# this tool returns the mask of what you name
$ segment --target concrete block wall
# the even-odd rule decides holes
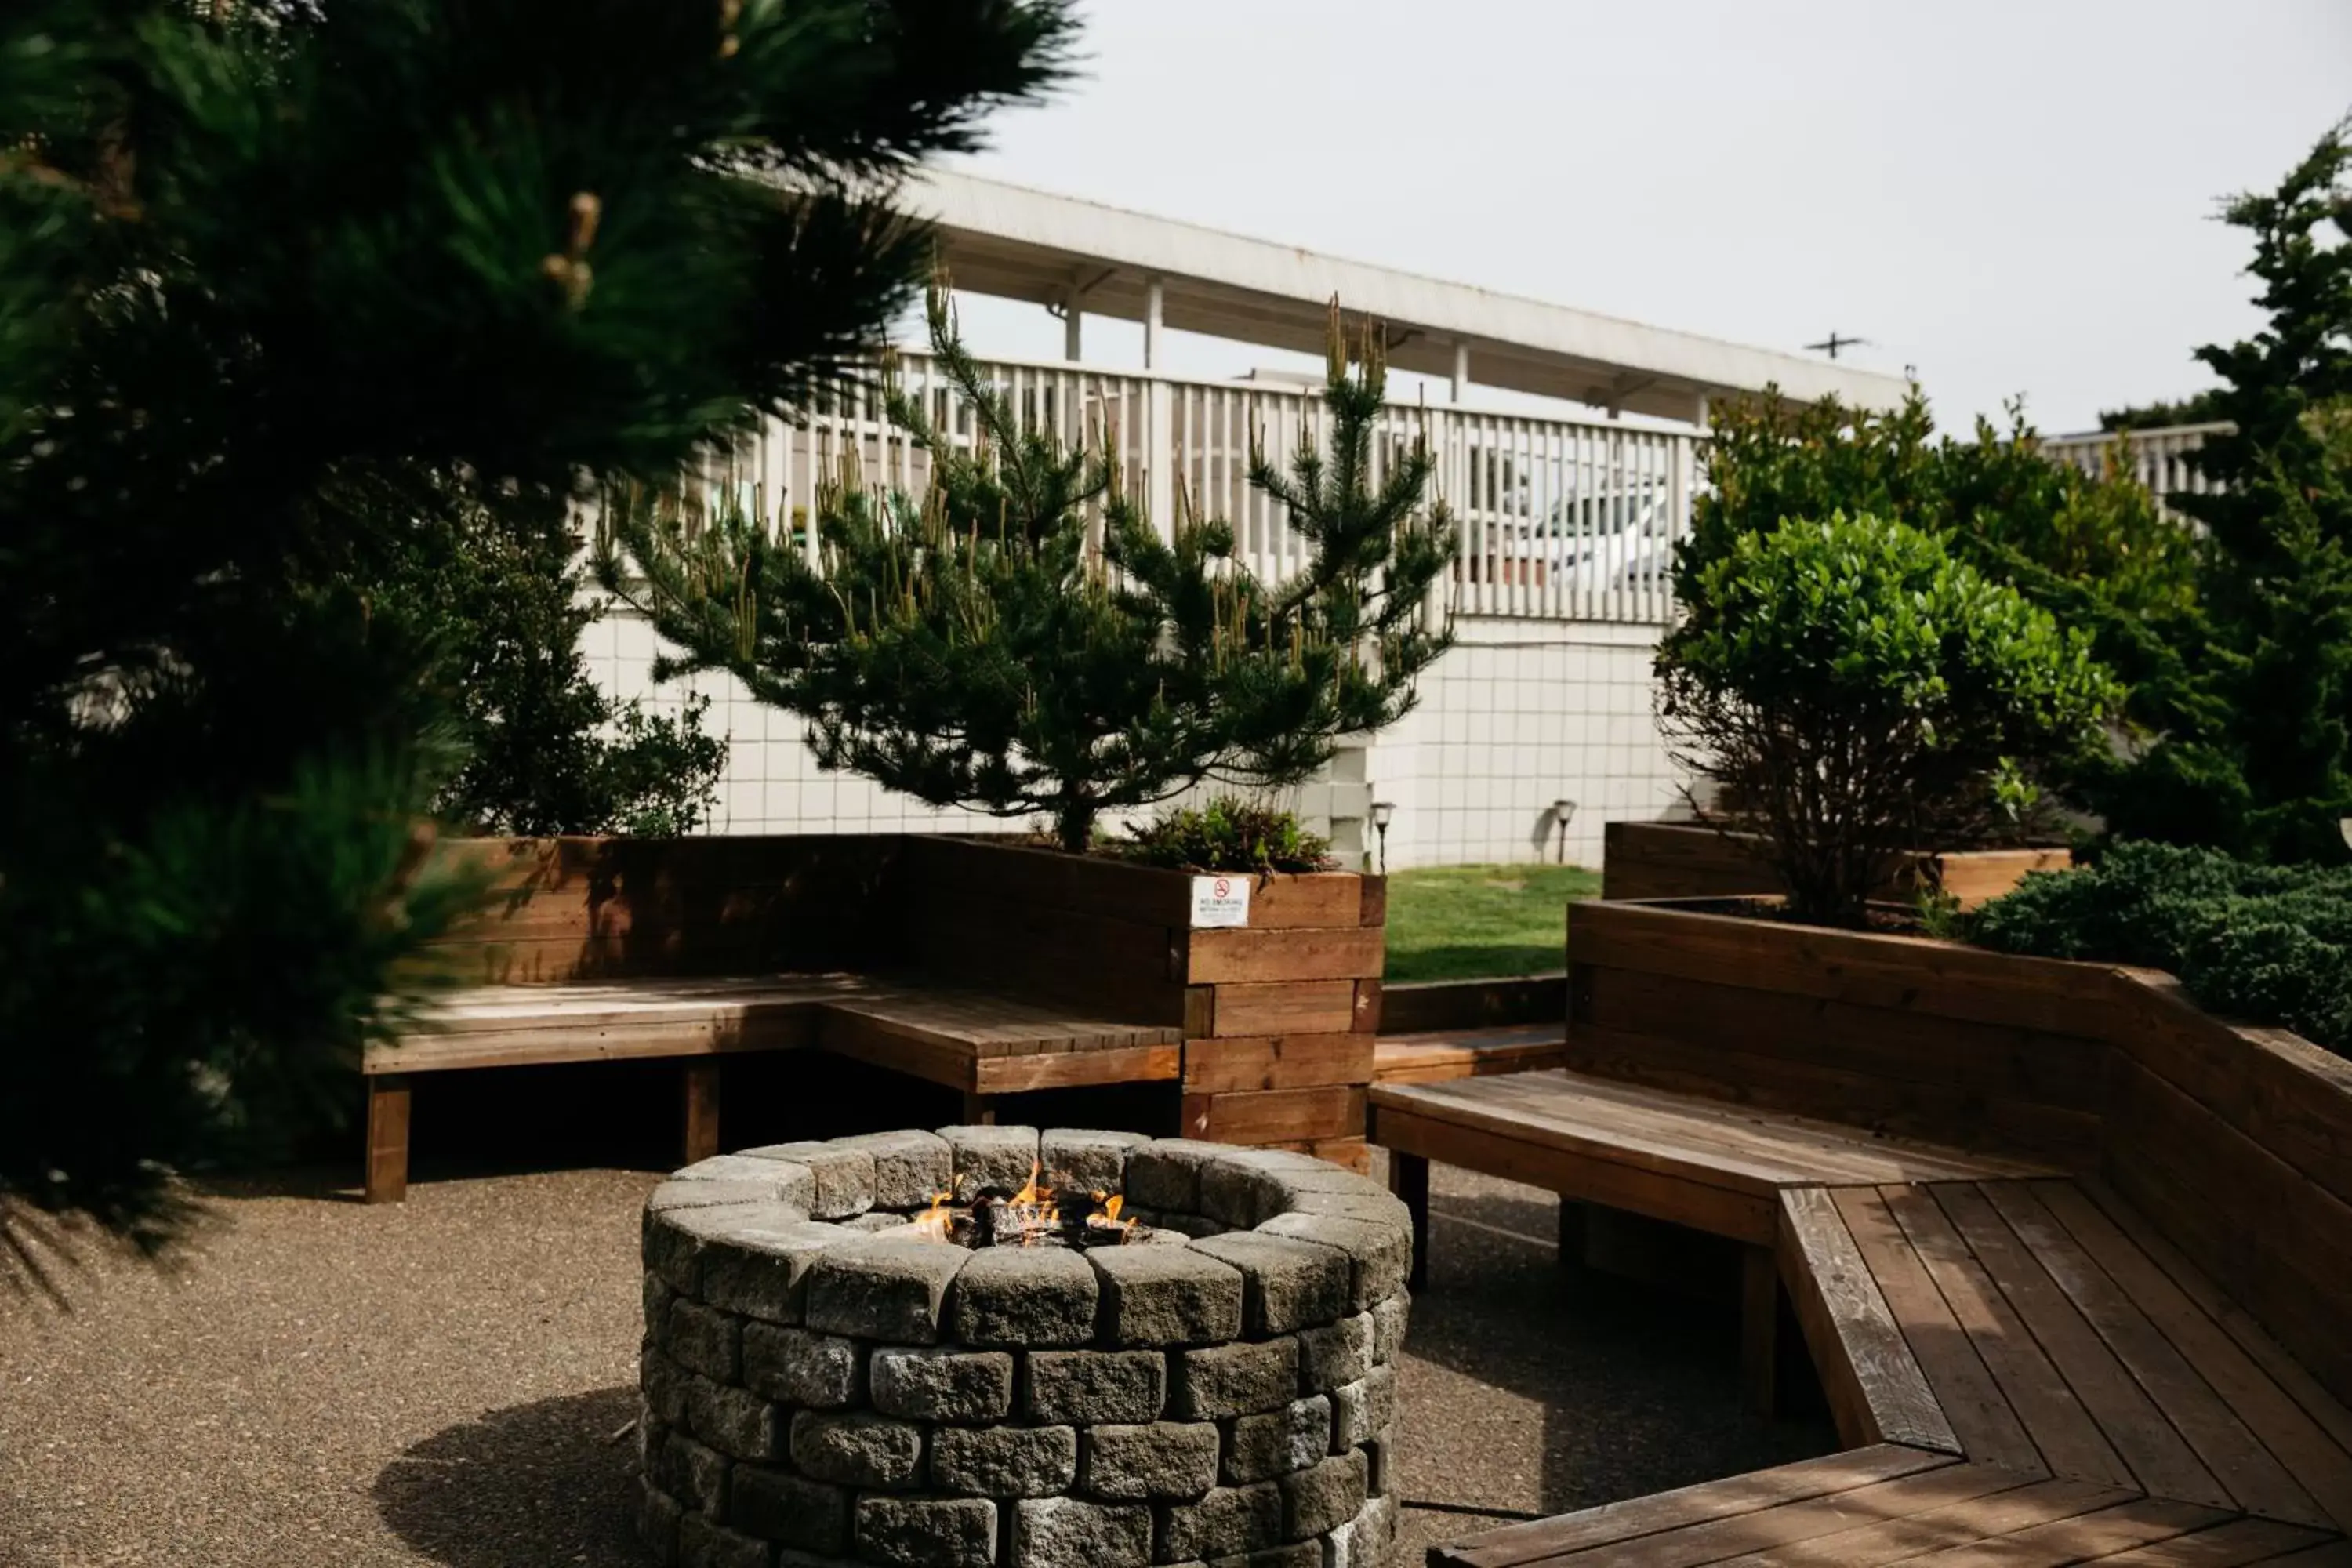
[[[1331,838],[1350,865],[1378,847],[1367,817],[1374,798],[1395,805],[1387,842],[1387,867],[1550,860],[1559,851],[1551,803],[1564,796],[1578,802],[1566,843],[1570,861],[1597,867],[1607,821],[1655,819],[1678,802],[1678,782],[1652,719],[1654,626],[1465,616],[1456,622],[1457,645],[1423,680],[1421,705],[1393,730],[1342,750],[1326,778],[1294,791],[1288,803]],[[656,688],[648,678],[656,643],[649,626],[634,616],[614,614],[586,632],[590,668],[607,690],[644,699],[654,711],[674,709],[693,690],[711,697],[709,728],[731,738],[733,753],[709,831],[721,834],[959,831],[1005,826],[981,814],[939,810],[852,774],[823,773],[804,742],[801,721],[758,704],[731,677],[710,676]]]

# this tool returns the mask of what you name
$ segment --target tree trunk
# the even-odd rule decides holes
[[[1062,848],[1068,852],[1083,854],[1089,848],[1097,811],[1089,800],[1065,797],[1057,805],[1055,829]]]

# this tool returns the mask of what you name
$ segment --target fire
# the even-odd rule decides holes
[[[929,1207],[910,1223],[924,1239],[944,1241],[950,1240],[952,1216],[947,1206],[952,1196],[951,1190],[941,1190],[933,1194]]]
[[[1003,1188],[984,1189],[967,1204],[958,1205],[953,1188],[932,1194],[928,1208],[909,1219],[910,1227],[920,1239],[943,1243],[1003,1246],[1078,1245],[1128,1240],[1139,1228],[1135,1219],[1122,1216],[1123,1196],[1094,1190],[1094,1207],[1077,1223],[1077,1235],[1067,1234],[1062,1203],[1056,1190],[1044,1181],[1041,1164],[1034,1159],[1030,1175],[1018,1191],[1004,1196]]]
[[[1027,1183],[1005,1204],[1005,1219],[999,1230],[1017,1233],[1020,1245],[1030,1246],[1059,1230],[1060,1219],[1053,1188],[1040,1184],[1041,1167],[1034,1157]]]

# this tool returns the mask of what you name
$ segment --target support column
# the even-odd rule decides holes
[[[1741,1321],[1741,1380],[1745,1404],[1752,1413],[1769,1418],[1777,1413],[1776,1380],[1778,1310],[1778,1275],[1774,1247],[1750,1245],[1743,1248]]]
[[[1065,293],[1065,357],[1066,362],[1076,363],[1082,359],[1083,316],[1082,292],[1074,285]]]
[[[1467,342],[1457,342],[1454,345],[1454,361],[1452,374],[1450,402],[1458,405],[1465,401],[1470,377],[1470,351]]]
[[[685,1062],[682,1071],[681,1094],[681,1120],[684,1163],[692,1163],[720,1152],[720,1061],[714,1058]]]
[[[404,1201],[408,1168],[411,1091],[407,1075],[386,1074],[368,1076],[364,1178],[364,1200],[371,1205]]]
[[[1144,321],[1144,367],[1146,372],[1145,500],[1150,522],[1163,539],[1174,537],[1174,455],[1170,387],[1159,376],[1164,372],[1163,279],[1153,277],[1147,279]]]
[[[1391,1149],[1389,1152],[1388,1177],[1391,1193],[1405,1205],[1412,1220],[1412,1258],[1407,1287],[1417,1291],[1425,1287],[1428,1267],[1429,1228],[1429,1163],[1427,1158]]]

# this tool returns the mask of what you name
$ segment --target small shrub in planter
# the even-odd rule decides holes
[[[1704,608],[1663,644],[1657,661],[1659,717],[1680,765],[1710,781],[1751,816],[1799,919],[1855,925],[1897,856],[1919,845],[1979,842],[2001,822],[2017,822],[2034,804],[2042,772],[2099,745],[2118,693],[2081,633],[2062,631],[2049,614],[1951,557],[1935,537],[1894,521],[1839,515],[1740,537],[1696,580]]]
[[[1961,922],[1960,934],[1995,950],[2049,957],[2136,964],[2169,970],[2204,1006],[2249,1022],[2286,1027],[2340,1054],[2352,1054],[2352,868],[2254,865],[2210,849],[2135,842],[2115,845],[2095,864],[2072,872],[2030,875],[2016,891],[1990,902]]]
[[[1336,869],[1328,839],[1304,829],[1295,815],[1232,796],[1219,796],[1196,808],[1182,808],[1164,813],[1148,825],[1130,828],[1130,840],[1118,848],[1122,857],[1141,864],[1173,869],[1203,872],[1304,873]]]

